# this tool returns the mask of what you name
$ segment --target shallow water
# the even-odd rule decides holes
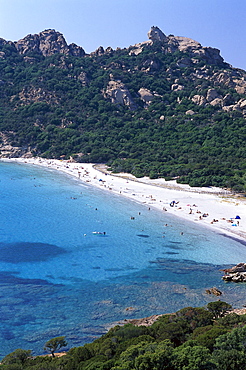
[[[215,286],[223,291],[223,299],[239,308],[245,303],[244,299],[245,285],[226,284],[221,279],[221,268],[244,261],[246,256],[246,247],[239,242],[196,225],[144,206],[124,198],[82,183],[75,179],[55,171],[35,166],[1,162],[0,167],[0,269],[1,357],[17,348],[31,349],[37,354],[43,353],[43,346],[46,341],[54,336],[65,335],[70,347],[81,345],[92,340],[104,332],[107,326],[120,320],[143,317],[155,314],[172,312],[186,306],[202,306],[217,298],[206,295],[205,289]],[[92,234],[97,231],[103,234]]]

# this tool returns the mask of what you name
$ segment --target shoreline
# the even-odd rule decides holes
[[[177,184],[175,180],[169,181],[162,179],[150,179],[146,177],[138,179],[132,175],[124,173],[114,174],[108,171],[104,165],[97,165],[85,163],[78,163],[65,160],[58,160],[39,158],[0,158],[1,162],[11,162],[25,164],[36,165],[60,171],[77,178],[82,182],[127,198],[145,205],[150,209],[154,209],[171,214],[189,221],[195,222],[207,227],[216,232],[235,239],[245,245],[246,239],[246,199],[235,196],[231,193],[223,189],[211,187],[207,188],[191,188],[189,185]],[[237,215],[241,219],[236,219]]]

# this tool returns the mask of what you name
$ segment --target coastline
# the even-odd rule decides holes
[[[138,179],[132,175],[123,173],[117,174],[113,174],[108,171],[105,166],[85,163],[78,163],[62,160],[45,159],[37,157],[38,158],[1,158],[1,162],[14,162],[41,166],[60,171],[77,178],[83,182],[99,188],[122,196],[145,205],[150,209],[154,209],[171,214],[183,219],[198,223],[226,236],[236,239],[244,244],[246,240],[246,198],[240,198],[223,189],[211,187],[207,188],[192,188],[188,185],[178,184],[174,181],[166,181],[163,179],[150,179],[146,177]],[[237,215],[241,219],[236,219]]]

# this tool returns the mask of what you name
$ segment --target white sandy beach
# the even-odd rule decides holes
[[[126,197],[135,201],[146,205],[150,210],[154,208],[197,223],[211,228],[216,231],[245,241],[246,237],[246,198],[235,196],[222,189],[216,188],[192,188],[187,185],[178,184],[174,181],[166,181],[163,179],[150,180],[149,178],[143,178],[137,179],[133,176],[128,174],[113,174],[105,172],[105,166],[82,163],[76,163],[63,160],[49,160],[41,158],[17,158],[15,159],[2,159],[0,160],[38,165],[65,172],[65,173],[78,178],[82,181],[110,192]],[[238,215],[240,219],[236,218]]]

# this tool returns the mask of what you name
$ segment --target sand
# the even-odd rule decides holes
[[[61,160],[51,160],[40,158],[13,158],[0,160],[22,163],[26,163],[45,167],[57,170],[78,178],[82,181],[106,191],[111,192],[143,204],[150,209],[157,209],[197,223],[210,228],[217,232],[236,238],[242,241],[246,241],[246,198],[235,195],[224,189],[212,187],[198,188],[192,188],[187,185],[177,184],[175,180],[171,181],[166,181],[163,179],[157,179],[153,180],[146,177],[138,179],[131,175],[123,173],[119,174],[111,174],[104,165],[96,165],[84,163],[78,163]],[[237,215],[241,219],[236,219]]]

